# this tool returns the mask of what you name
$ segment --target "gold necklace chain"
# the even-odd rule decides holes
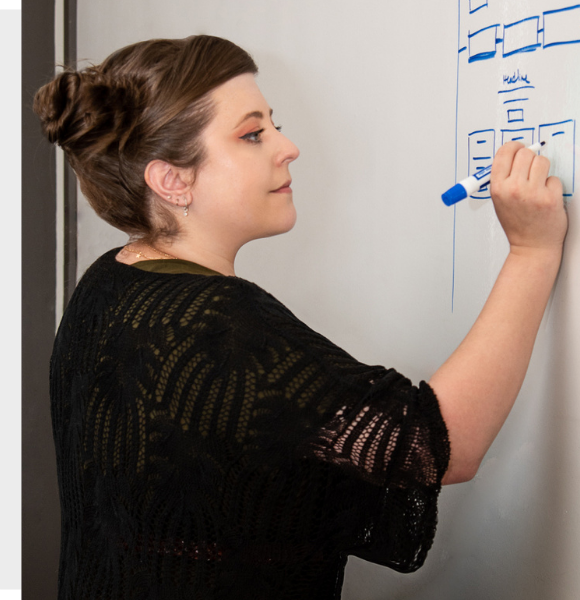
[[[146,255],[141,251],[132,249],[128,246],[125,246],[124,249],[132,253],[137,255],[138,257],[143,258],[147,260],[155,260],[155,257],[150,257]],[[139,242],[141,243],[155,252],[162,255],[167,258],[172,259],[177,259],[177,257],[159,250],[148,244],[144,242]]]

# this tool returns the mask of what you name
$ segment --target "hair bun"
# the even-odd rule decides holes
[[[34,98],[33,110],[40,117],[44,133],[51,143],[56,143],[60,145],[69,137],[68,126],[74,113],[77,111],[79,91],[81,87],[81,74],[75,71],[65,71],[57,76],[54,80],[39,89]]]
[[[110,81],[94,66],[81,71],[66,71],[60,74],[51,82],[41,88],[35,96],[33,109],[41,119],[43,130],[50,142],[55,143],[67,149],[83,138],[87,141],[94,136],[99,136],[102,143],[106,145],[114,139],[118,140],[124,130],[130,127],[134,114],[132,97],[122,81]]]

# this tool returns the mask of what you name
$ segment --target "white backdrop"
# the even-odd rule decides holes
[[[173,0],[167,3],[150,0],[79,0],[78,56],[98,63],[115,49],[138,40],[205,33],[229,38],[251,52],[260,68],[258,82],[284,131],[299,147],[302,155],[291,167],[298,220],[295,230],[283,236],[254,242],[241,251],[235,272],[261,285],[289,306],[303,320],[364,362],[394,367],[415,381],[427,380],[464,337],[483,304],[507,251],[505,241],[496,226],[490,200],[467,200],[454,209],[443,206],[439,195],[455,182],[457,125],[459,153],[474,111],[481,109],[464,93],[459,95],[459,119],[456,112],[457,91],[470,89],[468,51],[458,52],[470,32],[469,10],[483,23],[486,10],[501,25],[558,7],[554,1],[479,0],[394,2],[341,0]],[[580,291],[577,196],[569,200],[570,228],[564,262],[518,403],[474,481],[442,491],[439,532],[425,566],[413,575],[402,575],[357,559],[348,560],[343,600],[486,600],[576,600],[580,595],[580,522],[575,507],[580,496],[580,414],[575,395],[579,382]],[[82,202],[79,213],[79,273],[106,249],[125,243],[126,237],[98,220]],[[552,112],[537,117],[549,121],[566,97],[568,118],[580,119],[579,62],[562,64],[562,49],[540,50],[550,69],[559,71],[564,92],[550,95]],[[508,67],[499,54],[486,62],[486,84],[497,87]],[[515,56],[523,73],[529,53]]]

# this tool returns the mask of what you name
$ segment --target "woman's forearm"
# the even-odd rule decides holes
[[[522,384],[529,362],[537,332],[557,274],[561,258],[561,249],[516,249],[511,250],[483,309],[469,333],[457,349],[432,377],[430,382],[439,400],[443,417],[448,427],[451,447],[451,462],[443,483],[447,484],[465,481],[473,477],[482,459],[508,415]]]

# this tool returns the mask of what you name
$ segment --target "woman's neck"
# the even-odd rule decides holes
[[[235,255],[222,248],[194,247],[184,241],[177,241],[173,243],[163,242],[155,242],[151,244],[138,240],[126,245],[117,255],[116,259],[120,262],[130,265],[144,260],[179,259],[190,261],[227,276],[235,276],[234,263]]]

